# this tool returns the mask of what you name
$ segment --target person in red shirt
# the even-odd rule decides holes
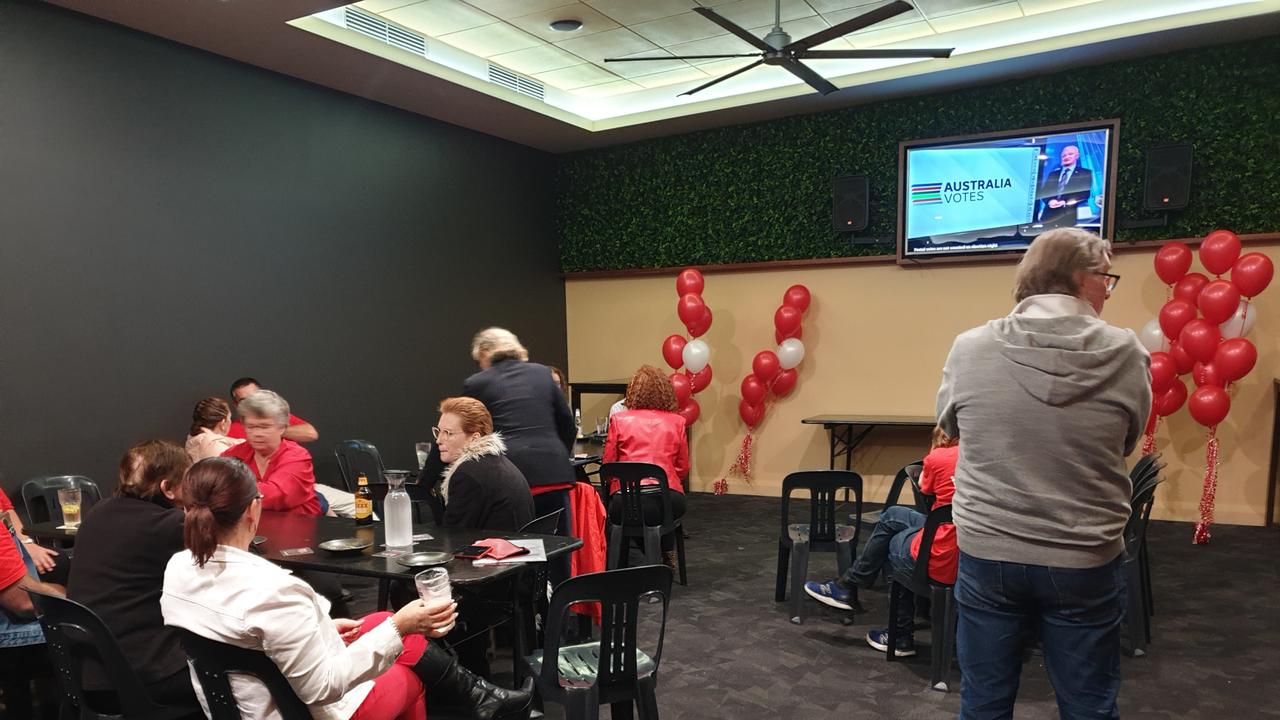
[[[0,515],[7,517],[17,539],[26,546],[25,549],[34,563],[42,579],[57,584],[64,584],[69,574],[69,563],[58,551],[36,544],[25,532],[23,524],[10,499],[4,491],[0,488]]]
[[[892,506],[883,511],[862,553],[840,578],[821,583],[806,582],[805,592],[818,601],[838,609],[853,610],[857,602],[857,587],[871,588],[887,563],[891,575],[906,580],[913,574],[926,515],[905,506]],[[919,491],[935,497],[933,507],[949,505],[955,492],[954,476],[958,458],[958,438],[949,437],[938,427],[933,430],[931,449],[924,459]],[[938,527],[930,553],[929,572],[931,578],[941,583],[954,583],[957,575],[958,554],[953,523],[945,523]],[[890,619],[900,631],[895,656],[904,657],[915,655],[913,634],[914,597],[907,592],[899,601],[897,617]],[[882,652],[887,651],[887,629],[871,629],[865,638],[870,646]]]
[[[677,519],[685,514],[687,502],[684,493],[684,482],[690,472],[685,419],[675,412],[677,404],[670,378],[653,366],[643,365],[636,371],[628,385],[626,396],[627,409],[611,415],[603,457],[605,463],[622,461],[651,463],[664,469],[671,490],[670,499],[672,515]],[[662,507],[659,493],[655,492],[643,497],[643,510],[646,524],[657,524],[661,522]],[[620,484],[615,480],[610,483],[609,493],[613,496],[607,506],[610,519],[621,517],[622,499],[614,494]],[[664,564],[675,567],[674,534],[662,537]],[[657,489],[658,479],[647,479],[640,483]]]
[[[239,403],[251,394],[261,389],[260,383],[252,377],[242,377],[233,382],[230,389],[231,403],[231,409],[238,415],[233,420],[227,432],[227,437],[235,439],[247,439],[245,429],[238,408]],[[312,424],[290,413],[288,417],[288,425],[284,432],[283,437],[294,442],[301,443],[313,442],[318,439],[318,432]]]
[[[274,391],[260,389],[239,399],[238,407],[247,435],[247,442],[228,449],[222,456],[237,458],[250,467],[258,481],[264,510],[292,512],[310,515],[322,515],[323,511],[315,489],[315,477],[310,453],[297,443],[285,437],[289,415],[289,404]]]

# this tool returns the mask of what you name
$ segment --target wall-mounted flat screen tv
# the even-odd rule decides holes
[[[971,260],[984,255],[1014,255],[1025,250],[1040,232],[1063,227],[1080,227],[1112,239],[1116,156],[1119,120],[1111,120],[967,136],[904,141],[899,146],[899,184],[898,260],[915,261],[949,258]]]

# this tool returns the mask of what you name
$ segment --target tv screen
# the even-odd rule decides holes
[[[971,259],[979,255],[1015,254],[1025,250],[1040,232],[1063,227],[1080,227],[1111,238],[1118,119],[1082,124],[1018,130],[971,136],[900,142],[898,250],[900,260],[916,261],[943,257]]]

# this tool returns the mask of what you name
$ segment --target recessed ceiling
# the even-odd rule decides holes
[[[824,97],[778,67],[760,66],[688,98],[678,94],[749,64],[753,59],[677,60],[672,55],[750,53],[754,48],[690,9],[700,3],[762,37],[774,26],[774,0],[368,0],[345,6],[337,0],[274,0],[270,2],[135,0],[50,0],[57,4],[229,57],[535,147],[558,152],[704,128],[841,107],[897,95],[929,91],[1280,32],[1280,0],[913,0],[913,10],[823,45],[822,49],[956,47],[951,59],[811,60],[808,65],[843,90]],[[797,39],[885,4],[885,0],[781,0],[782,28]],[[578,20],[583,26],[569,33],[550,29],[551,21]],[[654,62],[604,63],[604,57],[662,57]]]

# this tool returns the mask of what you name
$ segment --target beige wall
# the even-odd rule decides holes
[[[691,489],[708,492],[733,462],[746,428],[738,417],[739,385],[756,351],[774,348],[772,317],[787,286],[803,282],[815,299],[804,321],[805,356],[797,389],[771,407],[756,433],[755,479],[752,485],[730,479],[730,492],[776,496],[783,476],[793,470],[828,466],[828,438],[820,426],[801,425],[803,417],[831,413],[932,415],[942,365],[955,334],[1010,310],[1013,264],[905,269],[890,264],[707,274],[703,296],[715,314],[708,336],[714,377],[710,386],[697,396],[703,412],[693,431]],[[684,331],[677,317],[673,272],[670,276],[567,280],[566,295],[570,379],[595,380],[627,377],[642,362],[664,367],[659,346],[667,335]],[[1278,289],[1271,288],[1259,298],[1259,320],[1249,336],[1259,349],[1259,366],[1232,390],[1233,409],[1218,431],[1221,444],[1217,521],[1256,525],[1264,522],[1273,407],[1272,379],[1280,376]],[[1169,468],[1153,514],[1161,519],[1195,520],[1204,466],[1204,429],[1194,423],[1184,407],[1164,424],[1157,436]],[[1113,270],[1124,277],[1103,315],[1111,324],[1138,329],[1158,312],[1167,292],[1153,272],[1151,251],[1118,255]],[[875,430],[854,455],[853,466],[868,482],[867,499],[880,501],[895,470],[927,450],[927,430]],[[589,428],[615,398],[584,399],[583,424]],[[1263,251],[1280,265],[1280,247],[1248,245],[1246,251]]]

